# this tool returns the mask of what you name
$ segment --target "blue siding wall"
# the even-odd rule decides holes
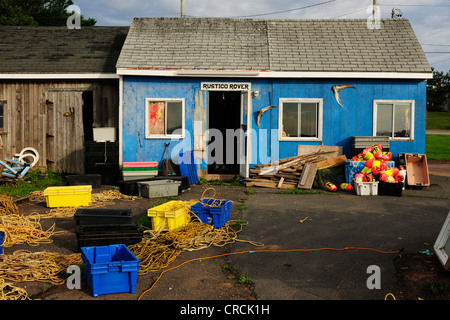
[[[343,146],[347,158],[353,156],[351,149],[351,136],[372,136],[373,128],[373,99],[396,100],[415,100],[414,141],[391,141],[390,148],[395,157],[400,152],[425,153],[426,103],[426,82],[411,80],[315,79],[238,79],[168,78],[136,77],[125,76],[123,88],[123,161],[162,161],[165,157],[165,144],[171,141],[168,155],[179,142],[168,139],[145,139],[145,98],[185,98],[185,128],[191,141],[183,141],[193,146],[193,125],[196,102],[195,97],[200,93],[200,83],[205,81],[218,82],[252,82],[252,90],[260,92],[259,96],[252,98],[252,126],[257,134],[259,131],[256,124],[256,111],[270,105],[278,105],[279,98],[323,98],[323,145]],[[318,142],[278,141],[278,137],[269,137],[263,141],[254,140],[252,146],[252,164],[266,163],[270,155],[271,147],[279,143],[279,157],[283,158],[296,155],[298,144],[321,144]],[[261,120],[261,129],[278,129],[278,109],[272,109],[264,114]],[[340,92],[343,108],[336,103],[331,87],[338,84],[353,84],[357,89],[345,89]],[[259,148],[265,145],[269,147],[266,158],[258,156]],[[202,163],[199,168],[206,169],[206,164]]]

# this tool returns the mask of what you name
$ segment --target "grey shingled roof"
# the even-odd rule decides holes
[[[199,18],[134,18],[117,64],[118,68],[243,70],[349,72],[431,72],[430,66],[411,26],[407,19],[381,19],[381,29],[368,29],[366,19],[344,20],[295,20],[251,19]]]
[[[71,30],[66,27],[32,27],[0,26],[0,73],[47,73],[52,74],[59,73],[116,73],[116,63],[127,34],[129,27],[83,27]]]

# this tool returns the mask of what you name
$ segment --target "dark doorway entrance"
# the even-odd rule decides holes
[[[209,91],[209,129],[216,129],[221,132],[223,140],[222,146],[219,151],[219,143],[214,144],[214,150],[210,150],[209,153],[211,157],[218,160],[222,159],[221,163],[213,163],[208,165],[208,174],[239,174],[239,157],[237,145],[237,138],[233,138],[235,141],[227,141],[227,137],[226,130],[229,129],[235,130],[240,128],[240,118],[241,96],[241,92],[235,91]],[[215,139],[214,136],[210,132],[209,144],[214,143]],[[231,159],[227,159],[227,153],[230,153],[233,152],[232,161]],[[217,152],[220,152],[221,150],[223,157],[217,157]],[[228,158],[232,157],[229,154]]]

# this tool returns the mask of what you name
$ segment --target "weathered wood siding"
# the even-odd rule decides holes
[[[82,112],[83,105],[82,96],[82,91],[93,91],[93,124],[97,127],[118,127],[118,80],[88,81],[4,81],[0,81],[0,100],[6,101],[4,116],[4,131],[0,133],[4,144],[4,149],[0,150],[1,159],[12,157],[26,147],[34,147],[39,153],[40,157],[37,167],[46,168],[50,165],[53,169],[70,173],[84,173],[83,146],[84,138]],[[74,111],[73,116],[63,117],[64,112]],[[78,156],[67,156],[73,153]]]

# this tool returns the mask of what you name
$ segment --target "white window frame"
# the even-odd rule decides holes
[[[395,141],[414,141],[414,132],[415,116],[414,118],[415,112],[415,100],[373,100],[373,136],[376,136],[377,132],[377,110],[378,104],[390,104],[394,105],[394,109],[396,103],[400,104],[410,103],[410,110],[411,114],[410,121],[410,137],[394,137],[394,128],[392,128],[392,135],[388,139]],[[394,126],[394,120],[395,112],[393,112],[392,121]]]
[[[185,139],[185,98],[146,98],[145,101],[145,139]],[[182,102],[182,134],[149,134],[149,102],[153,101],[158,102]],[[164,128],[167,129],[167,106],[165,109],[164,121],[165,120]]]
[[[323,123],[323,98],[279,98],[279,112],[278,135],[278,140],[281,141],[322,141]],[[318,108],[317,113],[317,137],[283,137],[283,103],[317,103]]]

